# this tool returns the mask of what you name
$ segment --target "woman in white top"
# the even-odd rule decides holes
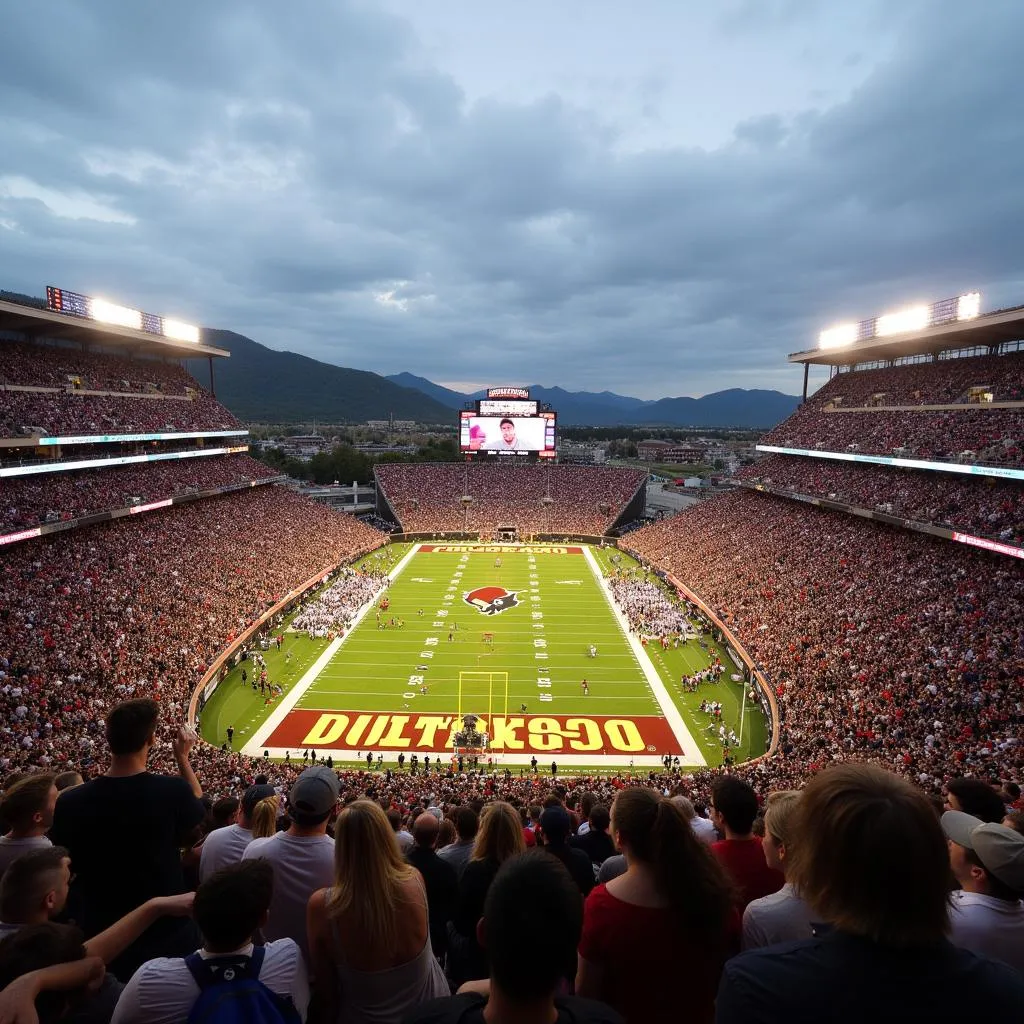
[[[333,887],[316,891],[308,903],[307,924],[312,971],[316,982],[315,1003],[308,1018],[316,1024],[398,1024],[413,1007],[426,1000],[449,994],[450,990],[430,945],[426,895],[422,877],[401,856],[395,834],[378,803],[361,799],[344,808],[335,826],[335,879]]]

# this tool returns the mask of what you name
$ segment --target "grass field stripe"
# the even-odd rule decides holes
[[[323,670],[353,633],[355,628],[371,608],[376,606],[378,597],[374,597],[357,611],[347,631],[330,643],[314,664],[291,688],[257,730],[253,738],[246,743],[241,752],[250,756],[260,757],[264,748],[261,742],[271,735],[313,685]],[[419,545],[413,545],[388,574],[388,580],[393,581],[399,577],[419,549]]]
[[[607,601],[641,668],[655,699],[681,747],[688,752],[687,763],[703,766],[707,763],[700,746],[690,732],[657,671],[639,640],[629,628],[628,621],[614,600],[608,582],[589,547],[584,547],[583,554],[597,581],[599,588]]]

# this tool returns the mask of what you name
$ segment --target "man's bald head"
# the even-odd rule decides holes
[[[439,823],[434,814],[425,811],[416,818],[413,827],[413,837],[416,844],[426,848],[433,848],[437,840],[439,829]]]

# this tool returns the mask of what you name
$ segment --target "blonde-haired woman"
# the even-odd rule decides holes
[[[779,892],[751,901],[744,911],[742,929],[742,949],[747,950],[812,937],[812,912],[788,879]],[[801,795],[799,791],[776,791],[768,795],[764,817],[765,831],[762,847],[767,866],[787,874],[787,858],[791,857],[798,840],[796,824]]]
[[[279,805],[279,797],[275,794],[259,801],[254,808],[251,817],[251,831],[254,839],[271,837],[276,834]]]
[[[398,1024],[413,1007],[426,1000],[450,994],[445,977],[433,953],[429,937],[426,891],[420,874],[403,860],[393,831],[383,810],[374,801],[358,800],[343,809],[335,825],[335,885],[315,892],[307,905],[307,928],[312,970],[316,981],[317,1002],[309,1018],[322,1024]]]
[[[484,808],[472,855],[459,880],[459,895],[455,913],[449,927],[448,976],[456,988],[465,981],[488,977],[489,970],[486,956],[476,937],[477,923],[483,915],[483,907],[489,888],[502,864],[511,857],[523,852],[526,848],[520,816],[510,804],[498,801]]]

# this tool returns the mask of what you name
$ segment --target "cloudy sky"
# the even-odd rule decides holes
[[[41,295],[49,283],[251,336],[271,346],[386,374],[406,370],[449,384],[532,383],[660,397],[747,386],[799,391],[799,372],[785,363],[785,353],[811,346],[821,326],[979,288],[985,309],[1024,301],[1024,141],[1020,52],[1024,15],[1021,0],[703,0],[520,0],[516,4],[457,0],[123,3],[119,0],[53,0],[7,6],[0,76],[0,287]]]

